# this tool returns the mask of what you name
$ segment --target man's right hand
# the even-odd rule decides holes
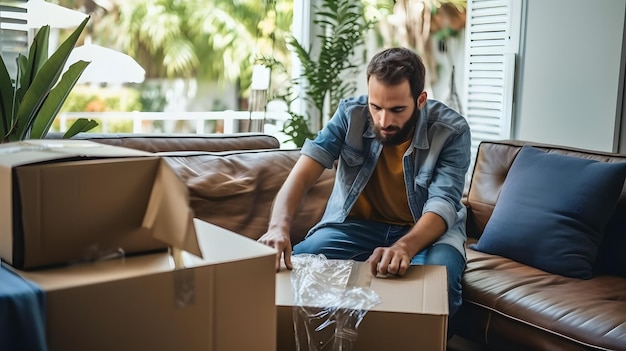
[[[274,248],[277,250],[276,264],[276,271],[280,270],[281,259],[283,256],[286,268],[291,270],[293,267],[291,261],[292,248],[290,237],[290,229],[292,220],[296,214],[296,211],[304,195],[320,176],[324,170],[324,166],[308,156],[302,155],[295,164],[286,180],[277,194],[273,204],[267,232],[258,239],[259,242]]]
[[[266,245],[271,247],[277,250],[276,257],[276,271],[279,272],[281,265],[281,259],[284,255],[284,262],[287,269],[291,270],[293,267],[291,262],[291,258],[292,248],[289,233],[285,233],[280,230],[272,230],[270,229],[257,240],[259,242]]]

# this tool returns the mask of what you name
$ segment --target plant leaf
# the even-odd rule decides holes
[[[89,120],[85,118],[79,118],[74,122],[62,137],[64,139],[68,139],[81,132],[85,132],[91,130],[99,124],[94,120]]]
[[[19,139],[24,139],[31,128],[35,118],[45,99],[47,98],[50,91],[58,81],[64,68],[65,64],[81,33],[90,17],[86,17],[76,30],[68,37],[42,66],[35,76],[31,84],[25,93],[18,110],[17,119],[18,127],[17,134]]]
[[[37,114],[34,120],[29,137],[31,139],[39,139],[44,137],[48,132],[53,122],[68,96],[78,80],[80,76],[89,64],[89,62],[79,61],[70,66],[64,74],[58,84],[53,88]]]
[[[22,72],[28,70],[28,58],[20,53],[17,58],[18,72],[16,80],[16,90],[15,103],[16,109],[18,108],[20,103],[23,99],[25,92],[28,88],[28,86],[21,87],[21,83],[17,84],[21,81]],[[17,110],[13,113],[16,114]]]
[[[40,28],[34,38],[29,50],[28,60],[23,62],[26,64],[21,65],[20,87],[23,92],[27,91],[34,79],[34,78],[45,62],[48,58],[49,39],[50,27],[48,24]]]

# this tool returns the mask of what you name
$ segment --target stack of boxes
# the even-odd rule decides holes
[[[45,294],[45,320],[47,347],[51,350],[246,350],[276,350],[276,327],[274,250],[247,238],[193,218],[186,187],[160,157],[150,153],[85,141],[69,140],[33,140],[0,145],[0,255],[3,267],[40,287]]]
[[[291,271],[275,272],[275,250],[248,238],[194,218],[186,187],[163,159],[152,153],[78,140],[35,140],[0,145],[0,255],[2,268],[39,287],[46,300],[32,316],[43,316],[46,350],[296,350],[296,329],[302,351],[308,348],[306,326],[295,324],[293,317],[298,311],[292,290]],[[367,263],[354,263],[349,280],[363,282],[379,296],[381,302],[369,310],[355,330],[358,335],[354,343],[354,350],[409,349],[445,350],[448,311],[445,268],[436,266],[411,267],[403,278],[372,278]],[[42,328],[30,328],[28,324],[16,333],[28,338]],[[0,315],[0,326],[15,324],[11,314]],[[304,306],[331,312],[336,306]],[[0,280],[0,310],[5,310],[2,286]]]

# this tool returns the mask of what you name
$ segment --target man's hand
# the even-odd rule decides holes
[[[380,274],[384,276],[388,275],[403,276],[406,272],[410,264],[412,256],[401,243],[397,243],[390,247],[379,247],[375,249],[367,261],[370,265],[370,271],[373,276]]]
[[[374,250],[371,256],[367,260],[370,264],[370,269],[373,276],[380,275],[394,275],[401,276],[405,274],[409,266],[414,255],[433,243],[446,231],[447,227],[445,222],[442,217],[433,212],[426,212],[422,216],[409,232],[389,247],[379,247]]]
[[[279,230],[271,230],[271,229],[261,236],[257,241],[261,243],[271,247],[277,250],[276,259],[276,269],[277,273],[280,269],[281,264],[281,256],[284,256],[285,265],[290,271],[293,267],[291,261],[292,248],[289,233],[285,233]]]

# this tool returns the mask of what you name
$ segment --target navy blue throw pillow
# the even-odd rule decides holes
[[[568,277],[587,279],[591,278],[594,263],[608,223],[615,209],[626,175],[626,162],[610,163],[545,152],[530,146],[523,146],[509,170],[493,212],[479,241],[470,247],[476,250],[509,258],[548,272]]]

